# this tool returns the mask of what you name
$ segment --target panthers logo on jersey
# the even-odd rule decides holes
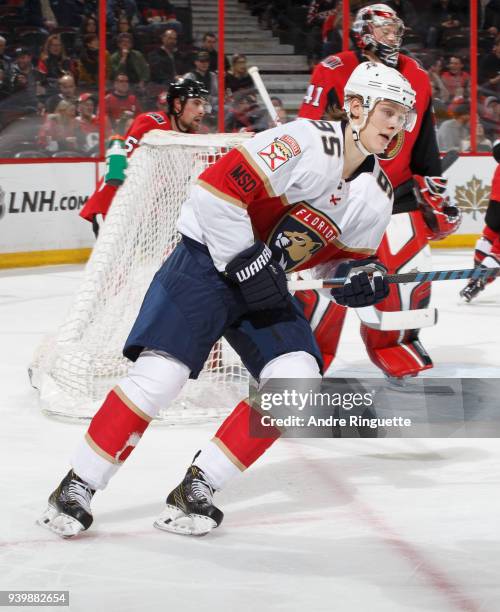
[[[282,217],[270,234],[267,242],[273,252],[274,257],[279,260],[281,266],[288,272],[294,271],[310,260],[315,253],[339,235],[338,229],[322,215],[303,202],[295,206]]]

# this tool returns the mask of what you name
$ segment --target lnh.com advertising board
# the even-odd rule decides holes
[[[43,263],[58,263],[86,260],[94,241],[91,225],[80,217],[79,212],[88,198],[95,191],[98,165],[95,161],[80,163],[56,163],[0,164],[0,267],[7,267],[19,265],[35,265]]]
[[[0,267],[7,267],[85,261],[94,242],[91,226],[78,215],[86,200],[95,190],[98,173],[103,171],[103,164],[91,161],[78,163],[62,163],[0,164]],[[446,174],[449,180],[449,190],[452,199],[463,211],[463,221],[458,233],[434,245],[455,247],[473,246],[476,236],[481,232],[491,187],[491,180],[496,164],[491,156],[462,157],[453,164]]]

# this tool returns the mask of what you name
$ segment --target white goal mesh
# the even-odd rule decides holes
[[[31,369],[32,384],[39,390],[41,407],[44,412],[63,417],[86,418],[93,416],[107,393],[128,370],[130,362],[122,356],[122,348],[138,312],[144,295],[154,274],[178,242],[179,236],[175,227],[181,206],[198,175],[231,148],[242,142],[249,135],[236,134],[189,135],[156,130],[148,133],[130,160],[126,181],[118,191],[85,270],[83,279],[66,319],[56,334],[44,340],[35,355]],[[188,382],[179,399],[158,417],[170,423],[181,423],[222,416],[245,394],[249,376],[234,352],[223,339],[215,345],[198,380]]]

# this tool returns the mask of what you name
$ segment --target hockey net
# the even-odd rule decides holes
[[[30,369],[32,384],[38,389],[41,409],[48,414],[69,418],[91,418],[109,390],[126,374],[131,363],[122,356],[122,349],[154,274],[179,241],[176,223],[181,207],[198,175],[228,151],[249,136],[244,134],[189,135],[156,130],[147,134],[130,160],[126,181],[118,191],[85,269],[83,279],[65,321],[54,336],[46,338],[36,352]],[[248,375],[236,354],[222,339],[214,347],[198,380],[189,381],[173,405],[160,413],[159,419],[172,424],[203,420],[223,416],[248,391]]]

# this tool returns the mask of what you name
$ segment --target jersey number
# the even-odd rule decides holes
[[[304,103],[308,104],[312,104],[312,106],[318,107],[320,98],[324,88],[322,87],[317,87],[313,84],[309,84],[306,95],[304,97]]]
[[[335,136],[328,136],[322,135],[322,141],[323,145],[325,154],[332,156],[336,154],[340,157],[341,153],[341,146],[340,139]],[[326,121],[322,120],[312,120],[310,121],[318,130],[325,132],[330,132],[335,134],[335,129],[331,122]]]
[[[127,154],[130,154],[135,147],[137,146],[139,141],[135,138],[133,136],[129,136],[126,140],[125,143],[125,147]]]
[[[393,189],[391,184],[388,178],[383,171],[380,171],[378,176],[377,179],[377,183],[380,187],[387,195],[391,199],[393,195]]]

